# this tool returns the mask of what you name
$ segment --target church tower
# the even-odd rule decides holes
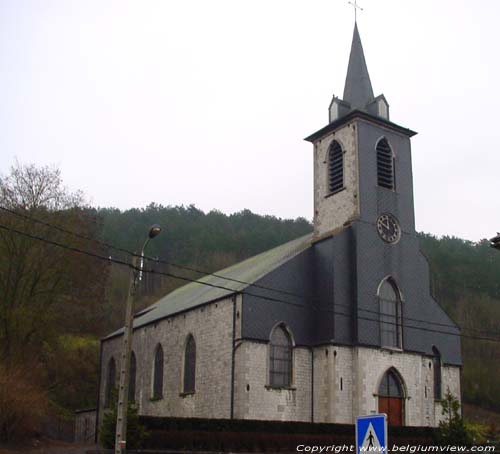
[[[460,398],[460,340],[458,328],[431,295],[428,261],[421,253],[415,227],[410,138],[417,133],[390,121],[388,103],[383,95],[374,95],[358,29],[355,23],[343,98],[333,97],[329,107],[329,124],[305,139],[314,144],[314,218],[313,247],[316,300],[322,304],[314,322],[317,344],[332,342],[336,353],[327,366],[315,365],[317,376],[323,368],[328,371],[326,381],[334,384],[329,396],[331,403],[322,408],[317,406],[317,418],[337,422],[353,421],[352,416],[374,412],[388,413],[390,425],[438,425],[440,414],[441,385],[446,368],[446,387]],[[337,382],[342,382],[342,371],[347,363],[352,381],[350,390],[351,408],[347,400],[341,401]],[[334,411],[350,407],[351,416],[331,416]],[[396,383],[393,394],[380,385],[387,380]],[[389,402],[396,402],[396,410],[389,411]],[[349,350],[340,345],[352,345]]]
[[[413,198],[411,177],[410,138],[414,132],[389,121],[389,106],[383,94],[374,96],[358,29],[355,24],[343,98],[333,97],[329,107],[329,124],[306,139],[314,144],[314,239],[319,240],[334,234],[355,220],[371,221],[380,212],[386,210],[391,212],[393,216],[380,219],[380,228],[385,231],[386,241],[397,241],[402,231],[414,231]]]

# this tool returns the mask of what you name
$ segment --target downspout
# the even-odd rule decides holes
[[[359,358],[358,354],[359,336],[357,320],[358,308],[358,295],[357,264],[358,256],[357,233],[357,225],[351,225],[349,228],[350,232],[351,262],[351,293],[352,297],[351,324],[351,340],[353,348],[353,371],[355,381],[359,380],[359,366],[358,362]],[[358,414],[359,402],[359,398],[357,390],[357,386],[352,386],[352,412],[351,417],[355,422],[355,419]]]
[[[232,299],[233,303],[233,317],[232,344],[232,348],[231,371],[231,387],[230,410],[230,419],[234,419],[234,391],[235,369],[235,352],[236,332],[235,334],[236,326],[236,295],[233,295]]]
[[[357,345],[359,341],[358,334],[357,316],[358,312],[358,292],[357,269],[358,250],[357,247],[357,233],[351,224],[350,230],[351,242],[351,272],[352,278],[351,282],[352,288],[352,297],[353,303],[352,307],[351,318],[352,340],[354,345]]]
[[[102,371],[103,341],[104,340],[100,339],[100,348],[99,359],[98,376],[97,399],[96,411],[95,430],[94,442],[97,444],[98,442],[99,423],[100,403],[101,377]]]
[[[314,347],[310,347],[311,355],[311,422],[314,423]]]

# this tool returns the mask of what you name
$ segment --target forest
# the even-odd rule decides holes
[[[10,439],[28,429],[47,413],[70,418],[75,409],[94,407],[96,403],[98,377],[99,339],[123,324],[123,314],[130,273],[127,263],[147,234],[150,224],[161,224],[162,233],[148,245],[147,255],[170,265],[147,259],[145,267],[159,272],[144,274],[136,302],[137,311],[186,282],[162,273],[195,279],[310,232],[313,226],[305,218],[287,219],[259,215],[246,210],[231,214],[216,211],[204,212],[193,205],[174,206],[152,203],[146,208],[123,209],[90,207],[82,193],[69,191],[64,187],[59,169],[19,164],[0,180],[0,373],[0,440]],[[472,242],[453,237],[436,237],[427,233],[419,233],[421,248],[430,263],[432,291],[437,300],[462,329],[463,369],[463,399],[468,402],[500,413],[500,341],[486,340],[492,337],[500,338],[500,252],[491,248],[487,240]],[[13,394],[24,397],[13,400]]]

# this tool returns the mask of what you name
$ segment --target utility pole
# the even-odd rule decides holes
[[[140,251],[140,256],[134,255],[131,260],[131,272],[129,288],[126,305],[124,333],[120,362],[120,377],[118,394],[117,415],[115,446],[115,454],[124,454],[126,451],[126,444],[128,397],[131,349],[133,334],[133,310],[135,294],[141,275],[143,263],[144,250],[149,241],[160,233],[161,229],[159,225],[155,224],[150,228],[148,236],[143,245]]]

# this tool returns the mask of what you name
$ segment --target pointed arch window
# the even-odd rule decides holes
[[[400,293],[395,283],[392,279],[385,279],[380,285],[378,295],[379,300],[380,322],[380,335],[382,347],[397,348],[401,348],[402,327],[401,304]]]
[[[184,393],[195,393],[196,362],[196,344],[193,336],[190,334],[187,340],[185,349],[184,370]]]
[[[270,386],[278,388],[287,387],[291,386],[292,380],[292,340],[283,325],[278,325],[273,330],[270,337],[269,364],[269,369],[270,373],[269,380]]]
[[[394,157],[390,146],[386,138],[382,138],[377,144],[376,148],[377,158],[377,176],[378,186],[380,186],[391,190],[395,188],[394,167]]]
[[[381,381],[379,386],[378,395],[384,397],[396,397],[403,398],[403,390],[402,386],[401,381],[397,375],[393,370],[388,370],[384,375]]]
[[[153,380],[153,392],[152,399],[161,399],[163,396],[163,375],[164,357],[163,350],[161,344],[158,344],[157,348],[156,348],[154,357]]]
[[[405,391],[403,381],[399,373],[393,368],[386,371],[381,380],[378,390],[378,407],[379,413],[385,413],[387,416],[387,421],[390,426],[401,426],[404,422],[404,403]]]
[[[129,389],[128,387],[129,396],[128,398],[129,402],[135,402],[136,381],[137,367],[136,356],[134,352],[132,350],[131,355],[130,361],[129,378]]]
[[[106,383],[105,394],[105,401],[104,405],[106,409],[111,406],[115,391],[116,385],[116,364],[114,358],[115,357],[111,357],[108,363]]]
[[[329,194],[332,194],[338,192],[344,188],[344,160],[343,151],[341,146],[338,142],[334,140],[331,144],[329,148],[328,155],[328,186]]]
[[[434,400],[442,400],[442,383],[441,360],[441,356],[439,350],[435,347],[432,348],[433,354],[433,361],[434,383]]]

